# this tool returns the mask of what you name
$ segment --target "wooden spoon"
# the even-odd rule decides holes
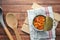
[[[18,23],[16,18],[14,14],[10,13],[7,13],[6,17],[6,21],[9,27],[13,29],[16,35],[17,40],[21,40],[21,38],[17,29],[17,25]]]

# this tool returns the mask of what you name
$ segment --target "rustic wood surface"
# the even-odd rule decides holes
[[[17,13],[17,15],[16,16],[18,20],[18,30],[22,38],[22,40],[30,40],[29,34],[25,33],[20,30],[23,24],[25,19],[26,19],[27,15],[27,11],[29,8],[30,10],[33,3],[34,2],[38,3],[40,5],[45,6],[52,5],[54,13],[55,12],[60,13],[60,0],[0,0],[0,7],[2,4],[2,8],[4,15],[4,19],[7,12],[8,14],[8,12]],[[9,40],[1,24],[0,25],[0,40]],[[60,40],[60,21],[56,29],[56,37],[57,35],[56,40]],[[16,37],[13,30],[7,26],[12,35],[14,39],[15,40],[16,40]]]

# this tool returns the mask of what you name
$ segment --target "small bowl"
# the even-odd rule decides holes
[[[34,17],[33,22],[33,26],[35,30],[40,31],[44,31],[44,29],[40,30],[34,26],[34,22],[36,18],[36,17],[41,16],[45,18],[45,22],[46,20],[46,16],[42,15],[38,15]]]

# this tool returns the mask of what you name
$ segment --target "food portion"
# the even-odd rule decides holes
[[[43,30],[44,29],[45,19],[46,21],[45,16],[41,15],[39,15],[35,17],[33,21],[33,23],[34,27],[40,30]]]
[[[53,19],[50,17],[46,16],[46,21],[44,25],[44,31],[48,31],[52,29],[53,25]]]

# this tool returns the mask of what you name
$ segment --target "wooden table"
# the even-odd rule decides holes
[[[19,13],[17,14],[18,24],[18,30],[20,34],[21,35],[23,40],[30,40],[29,34],[25,33],[20,30],[23,24],[25,19],[27,16],[27,10],[31,9],[31,7],[33,3],[34,2],[39,3],[37,4],[45,6],[52,5],[54,13],[55,12],[60,13],[60,0],[0,0],[0,7],[2,3],[2,8],[4,15],[4,19],[6,14],[6,13],[10,12],[15,13]],[[0,40],[9,40],[2,26],[1,25],[0,23]],[[57,35],[56,40],[60,40],[60,21],[56,29],[56,37]],[[14,39],[15,40],[16,40],[16,38],[14,33],[12,29],[7,26],[12,35]]]

